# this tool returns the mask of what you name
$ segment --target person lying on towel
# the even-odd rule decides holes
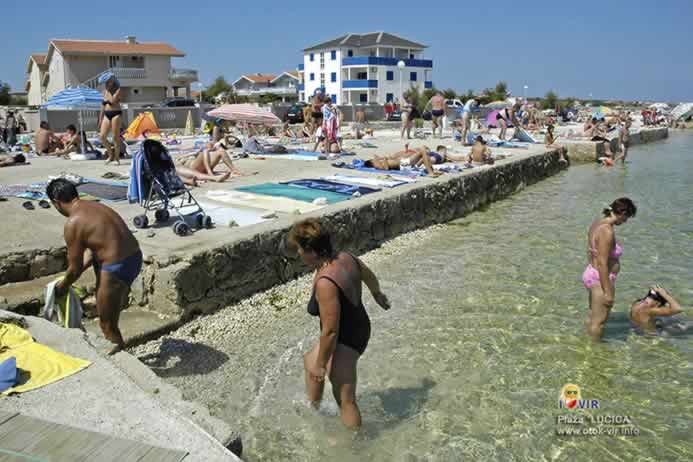
[[[405,144],[405,150],[383,157],[377,156],[372,159],[365,162],[363,166],[386,170],[399,170],[403,167],[413,167],[417,168],[424,166],[428,174],[435,176],[441,174],[433,169],[433,164],[442,164],[449,161],[463,161],[467,158],[463,155],[455,155],[447,152],[446,146],[437,146],[435,153],[426,146],[421,147],[411,151],[408,144]]]
[[[227,180],[232,174],[237,175],[242,174],[233,164],[226,150],[223,142],[215,143],[210,142],[202,149],[196,153],[176,159],[176,171],[178,175],[185,183],[196,187],[199,180],[206,180],[220,182]],[[229,171],[222,174],[215,174],[214,170],[220,162],[224,163]]]
[[[23,154],[17,154],[15,155],[0,155],[0,167],[5,167],[24,164],[27,160]]]

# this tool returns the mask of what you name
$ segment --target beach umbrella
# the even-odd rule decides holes
[[[511,105],[506,101],[504,101],[498,100],[487,104],[483,107],[493,109],[501,109]]]
[[[256,106],[248,104],[225,104],[208,112],[207,115],[213,117],[225,120],[250,124],[260,124],[269,125],[281,123],[280,119],[275,115],[269,111],[265,111]]]
[[[78,87],[76,88],[68,88],[63,90],[48,98],[47,102],[42,107],[49,109],[78,109],[78,121],[80,128],[80,133],[79,131],[81,150],[85,153],[84,138],[81,133],[84,132],[82,110],[89,109],[97,110],[101,108],[101,104],[103,100],[102,94],[98,91],[94,89],[85,87]]]

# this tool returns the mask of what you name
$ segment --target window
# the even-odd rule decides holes
[[[386,96],[386,102],[390,102],[394,101],[394,94],[392,93],[387,93]]]
[[[320,53],[320,68],[323,69],[324,69],[324,61],[325,63],[324,53]]]
[[[349,49],[347,53],[348,57],[353,57],[353,50]]]
[[[109,56],[109,67],[111,68],[118,67],[119,61],[120,61],[120,57],[118,56]]]
[[[311,53],[310,52],[309,57],[310,62],[314,62],[314,55],[315,54]]]
[[[395,80],[394,79],[394,72],[392,71],[387,71],[386,74],[386,80],[391,81]]]
[[[367,72],[358,72],[357,75],[357,80],[367,80]]]
[[[331,51],[331,60],[336,60],[336,50],[332,50],[334,51]]]
[[[314,73],[310,73],[310,81],[314,81],[315,79],[315,75]]]
[[[409,59],[414,59],[414,54],[410,54],[409,57]]]
[[[368,101],[368,97],[367,93],[360,93],[359,96],[359,101],[362,103],[367,103]]]
[[[410,81],[417,81],[417,73],[415,72],[410,72]]]
[[[326,74],[322,73],[320,75],[320,84],[321,88],[324,88],[325,86],[325,75]]]
[[[332,72],[331,75],[331,82],[336,82],[337,80],[337,76],[336,72]]]
[[[337,96],[336,94],[332,94],[331,97],[333,104],[337,104]]]

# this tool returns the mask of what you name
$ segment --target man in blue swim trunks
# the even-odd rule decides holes
[[[96,202],[80,200],[77,189],[74,184],[62,177],[51,181],[48,185],[46,192],[53,205],[67,220],[64,229],[64,236],[67,247],[68,268],[63,279],[56,286],[56,295],[64,294],[89,266],[93,266],[97,279],[96,302],[101,329],[106,339],[116,344],[107,354],[114,354],[125,346],[123,338],[118,326],[120,311],[127,306],[130,287],[142,268],[142,254],[137,241],[121,217],[109,207]],[[90,251],[91,256],[85,261],[84,255],[86,250]]]

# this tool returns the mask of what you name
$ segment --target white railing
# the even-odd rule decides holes
[[[179,81],[194,82],[199,80],[197,71],[192,69],[184,69],[172,68],[169,74],[169,79],[172,80]]]
[[[145,68],[110,68],[103,71],[97,75],[87,80],[80,85],[85,86],[92,88],[97,88],[99,83],[98,81],[101,76],[108,72],[112,72],[118,80],[125,79],[144,79],[147,77]]]
[[[242,96],[251,96],[267,94],[284,95],[294,95],[298,94],[298,87],[289,88],[291,87],[266,87],[268,88],[256,89],[238,89],[234,91],[237,95]]]

